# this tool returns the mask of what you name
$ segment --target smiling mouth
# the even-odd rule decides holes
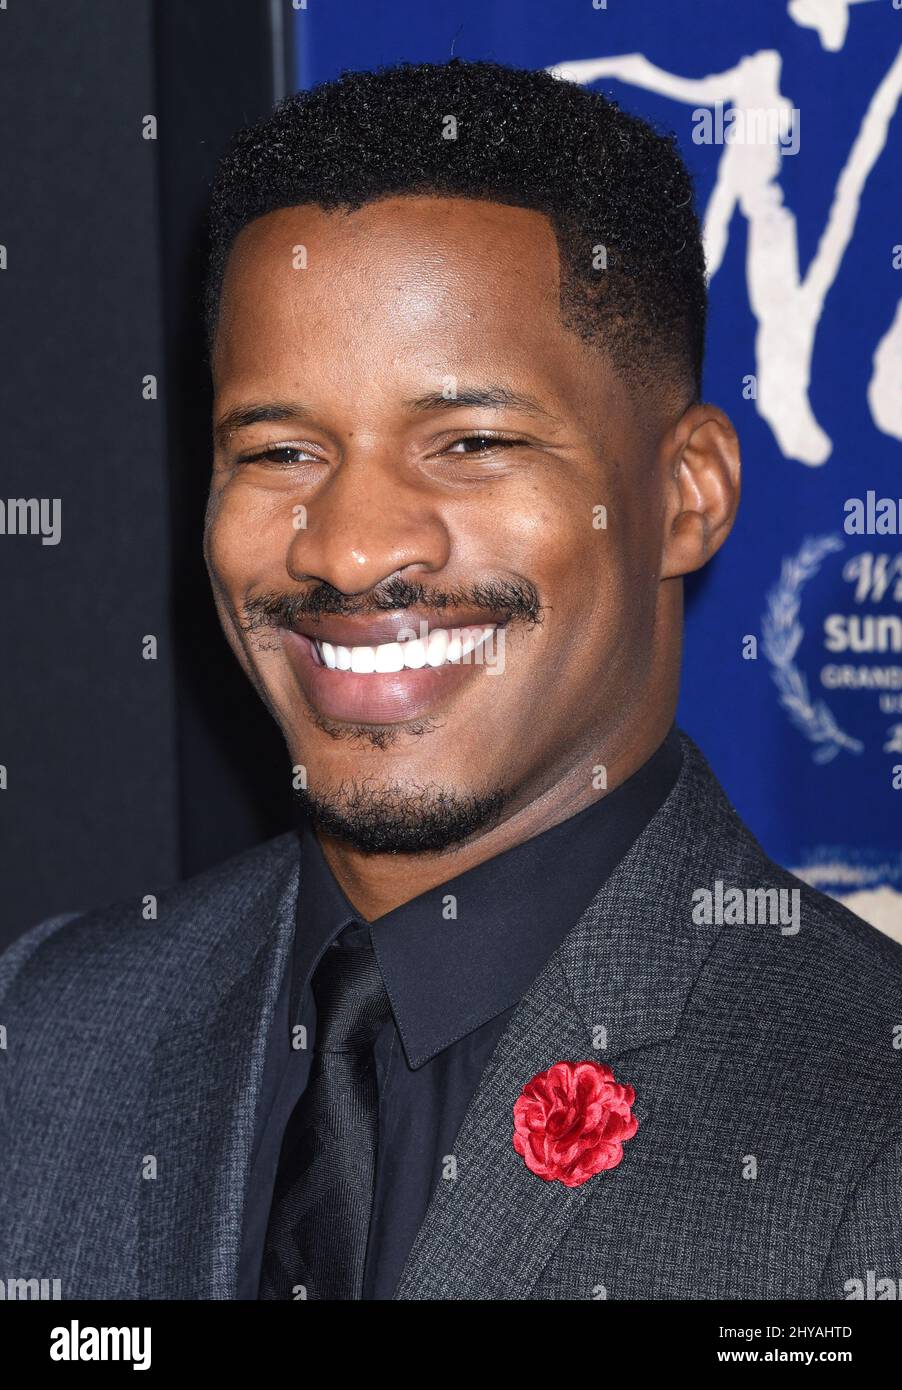
[[[408,670],[420,670],[426,667],[437,669],[446,665],[478,661],[481,647],[496,629],[494,625],[452,628],[435,628],[418,637],[375,645],[342,645],[314,638],[310,639],[313,650],[320,664],[331,670],[362,675],[392,674]]]
[[[430,629],[424,621],[419,624],[419,636],[415,627],[395,621],[387,632],[385,621],[378,622],[383,631],[373,631],[360,635],[389,636],[394,640],[372,643],[340,643],[333,639],[346,634],[332,630],[332,640],[288,628],[284,634],[285,650],[305,701],[322,718],[358,724],[387,724],[421,720],[491,669],[492,643],[502,640],[504,622]]]

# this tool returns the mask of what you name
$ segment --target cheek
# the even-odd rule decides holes
[[[610,690],[629,677],[630,656],[649,624],[643,608],[641,565],[637,565],[637,539],[630,529],[616,522],[624,514],[618,506],[602,507],[595,488],[561,488],[556,496],[536,497],[534,505],[506,523],[506,542],[518,546],[523,572],[536,583],[546,612],[533,649],[537,663],[546,667],[546,677],[536,681],[544,700],[587,711],[596,700],[609,698]]]
[[[504,556],[512,559],[515,566],[538,586],[541,600],[551,609],[572,614],[592,609],[595,597],[616,586],[616,575],[621,562],[615,551],[610,530],[601,528],[597,502],[586,491],[557,480],[557,486],[552,488],[534,487],[519,503],[504,510],[497,520],[492,542],[496,550],[500,544]]]
[[[532,710],[537,727],[544,728],[547,709],[585,711],[605,686],[598,673],[619,671],[624,649],[629,645],[631,618],[629,567],[623,539],[611,525],[611,518],[598,511],[597,491],[584,481],[580,487],[557,476],[549,487],[530,486],[515,496],[511,493],[492,511],[490,529],[486,530],[486,516],[471,519],[471,526],[479,525],[478,538],[467,558],[469,571],[479,574],[478,564],[490,556],[494,572],[518,574],[536,585],[543,610],[541,623],[512,637],[510,671],[513,678],[502,690],[524,714]]]
[[[274,507],[263,499],[251,497],[249,490],[232,481],[210,498],[205,519],[204,550],[208,568],[215,587],[233,599],[270,576],[279,568],[284,576],[285,557],[292,533],[288,522],[288,540],[282,534],[286,526],[285,518],[276,515]]]

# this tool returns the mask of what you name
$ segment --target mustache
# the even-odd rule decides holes
[[[490,580],[446,590],[428,588],[419,582],[396,576],[379,583],[365,595],[349,595],[322,580],[311,590],[299,593],[268,593],[249,598],[243,605],[244,620],[242,626],[246,632],[257,632],[295,625],[305,618],[319,618],[327,615],[363,617],[396,610],[415,609],[424,613],[455,609],[483,610],[491,622],[538,624],[541,620],[542,608],[536,587],[529,580]]]

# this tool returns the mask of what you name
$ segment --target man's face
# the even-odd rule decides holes
[[[244,228],[229,257],[215,347],[215,459],[207,522],[206,554],[220,617],[231,645],[284,732],[293,762],[306,770],[307,799],[331,830],[368,849],[440,849],[543,795],[566,777],[590,780],[611,741],[651,694],[665,503],[654,431],[605,360],[563,325],[559,308],[558,251],[550,223],[537,212],[475,200],[419,196],[385,199],[350,214],[307,205],[270,214]]]

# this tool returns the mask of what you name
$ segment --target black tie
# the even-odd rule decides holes
[[[372,1045],[391,1009],[371,944],[349,948],[333,941],[315,969],[311,982],[316,1009],[316,1036],[309,1080],[287,1124],[281,1150],[263,1255],[259,1299],[360,1300],[373,1197],[378,1130],[378,1096]]]

